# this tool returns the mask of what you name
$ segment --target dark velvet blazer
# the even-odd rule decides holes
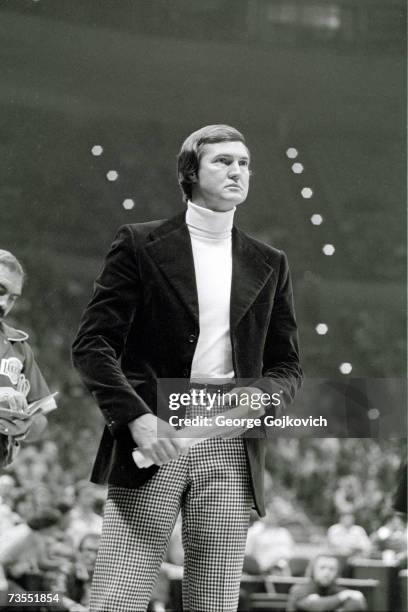
[[[188,382],[199,329],[198,300],[191,242],[184,212],[169,220],[127,225],[120,228],[108,254],[103,269],[96,281],[93,296],[83,315],[78,333],[73,345],[73,361],[104,415],[106,423],[92,473],[92,482],[107,483],[129,488],[138,488],[158,470],[157,466],[139,470],[132,458],[134,443],[126,423],[148,412],[157,413],[157,378],[184,379]],[[281,393],[281,409],[292,400],[301,382],[302,374],[299,364],[297,333],[288,263],[284,253],[252,238],[234,226],[232,232],[233,262],[230,315],[230,326],[234,368],[237,379],[251,379],[252,385],[268,393]],[[264,514],[263,485],[266,427],[255,437],[245,437],[245,445],[251,476],[256,509],[260,515]]]

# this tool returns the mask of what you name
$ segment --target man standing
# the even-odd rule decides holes
[[[10,465],[18,450],[20,440],[33,441],[39,437],[47,425],[47,420],[43,413],[51,410],[57,406],[39,369],[27,340],[29,335],[8,325],[3,321],[11,311],[16,301],[22,293],[24,274],[23,268],[14,255],[7,251],[0,249],[0,466]],[[43,409],[32,415],[30,414],[29,403],[42,400]]]
[[[234,211],[247,197],[250,174],[250,154],[242,134],[232,127],[212,124],[192,133],[183,143],[178,159],[179,182],[188,209],[169,220],[123,226],[118,232],[96,284],[94,294],[84,314],[73,348],[74,362],[105,416],[106,424],[91,478],[95,483],[109,483],[101,544],[94,576],[91,611],[145,611],[174,525],[181,508],[184,554],[183,608],[197,612],[236,611],[250,509],[253,504],[263,516],[263,477],[266,429],[262,426],[257,437],[204,440],[184,454],[171,426],[158,417],[158,379],[185,379],[188,388],[195,388],[197,380],[207,393],[216,390],[250,394],[262,392],[279,397],[279,407],[292,400],[301,381],[291,283],[285,254],[248,236],[233,225]],[[156,465],[140,470],[131,459],[135,444]]]

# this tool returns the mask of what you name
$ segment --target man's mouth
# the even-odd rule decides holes
[[[239,185],[235,184],[229,184],[225,187],[230,188],[236,188],[240,190],[241,190],[241,187]]]

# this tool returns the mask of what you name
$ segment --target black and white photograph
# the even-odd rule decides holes
[[[0,610],[40,612],[407,612],[408,586],[407,554],[406,103],[406,2],[397,0],[0,0],[1,64],[0,121]]]

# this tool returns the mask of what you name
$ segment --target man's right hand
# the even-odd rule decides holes
[[[0,387],[0,402],[12,412],[19,414],[23,414],[27,412],[28,407],[27,402],[25,395],[21,392],[17,391],[11,387]]]
[[[149,458],[157,465],[162,465],[177,458],[183,451],[182,445],[178,439],[174,437],[175,431],[169,424],[152,414],[148,413],[128,423],[131,434],[138,448],[144,456]]]

